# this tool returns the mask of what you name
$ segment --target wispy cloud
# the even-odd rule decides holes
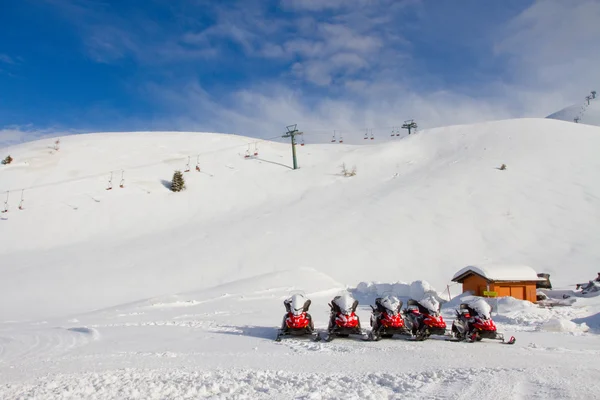
[[[213,2],[207,0],[162,2],[148,2],[163,17],[160,22],[136,8],[118,9],[126,4],[87,0],[44,0],[64,15],[79,32],[87,55],[98,63],[134,62],[142,78],[128,86],[138,100],[152,105],[152,117],[124,116],[113,119],[139,128],[220,131],[270,137],[275,130],[292,122],[316,129],[338,128],[347,130],[396,125],[405,119],[414,118],[424,127],[524,116],[545,116],[589,91],[598,79],[595,66],[599,64],[600,4],[597,0],[566,2],[558,0],[533,1],[507,0],[501,5],[481,4],[475,1],[462,8],[429,0],[338,1],[296,0]],[[215,74],[232,80],[214,78]]]
[[[10,64],[12,65],[16,64],[15,60],[9,56],[5,54],[0,54],[0,63]]]
[[[575,2],[566,2],[559,0],[537,1],[510,22],[495,45],[495,51],[498,56],[508,58],[508,70],[512,71],[509,82],[511,89],[531,96],[531,101],[545,101],[547,105],[544,112],[549,113],[572,102],[574,98],[581,97],[600,83],[597,66],[600,65],[600,24],[600,3],[596,0],[582,0]]]
[[[71,130],[62,130],[50,128],[44,129],[40,129],[30,125],[25,126],[8,126],[0,129],[0,148],[2,148],[30,141],[67,135],[78,133]]]

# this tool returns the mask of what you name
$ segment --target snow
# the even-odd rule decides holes
[[[440,303],[433,296],[429,296],[421,299],[419,302],[422,306],[426,308],[434,314],[439,312],[440,308]]]
[[[432,295],[433,296],[439,297],[438,292],[426,281],[419,280],[411,283],[399,282],[392,283],[372,282],[360,282],[355,289],[356,292],[362,295],[367,295],[382,296],[389,293],[401,298],[420,300],[426,296]]]
[[[488,319],[491,318],[491,307],[484,299],[480,298],[476,298],[467,303],[471,308],[477,312],[477,314]]]
[[[534,281],[543,280],[542,278],[538,278],[536,271],[529,266],[521,265],[489,264],[488,265],[472,266],[467,266],[456,272],[452,280],[454,280],[466,273],[470,271],[480,275],[485,278],[492,281]]]
[[[541,324],[541,329],[546,331],[555,332],[568,332],[572,333],[581,332],[588,332],[589,328],[587,324],[583,323],[579,325],[573,322],[566,319],[553,318]]]
[[[352,310],[355,300],[349,293],[345,292],[340,295],[334,301],[339,307],[343,314],[349,314],[353,311]]]
[[[581,103],[569,106],[548,116],[547,118],[573,122],[575,118],[579,118],[579,123],[589,125],[600,126],[600,99],[597,95],[596,99],[591,99],[589,105],[588,105],[587,101],[582,98]]]
[[[441,311],[449,327],[463,295],[457,296],[461,285],[447,286],[458,266],[498,263],[531,265],[540,272],[550,272],[557,293],[565,293],[594,274],[600,262],[596,238],[600,237],[600,128],[548,119],[525,119],[425,130],[400,141],[361,146],[308,144],[297,148],[300,170],[290,170],[290,144],[260,141],[258,158],[243,158],[251,138],[207,133],[149,132],[78,135],[62,138],[59,152],[49,149],[54,140],[42,140],[0,150],[13,156],[16,162],[0,169],[0,193],[10,189],[9,212],[0,216],[0,398],[266,398],[336,399],[341,398],[472,398],[488,392],[499,398],[582,398],[599,390],[600,365],[583,361],[600,357],[600,296],[576,298],[571,306],[545,308],[511,298],[488,299],[494,321],[504,334],[518,337],[515,346],[504,346],[490,341],[468,344],[432,339],[421,343],[388,338],[376,343],[344,338],[325,343],[296,338],[273,341],[285,310],[283,301],[300,290],[312,301],[310,311],[317,330],[327,329],[331,299],[345,289],[361,302],[356,313],[367,330],[374,297],[390,290],[400,297],[431,298],[443,304]],[[184,174],[188,190],[173,194],[166,188],[174,170],[184,168],[190,155],[191,171]],[[357,176],[345,177],[338,173],[341,162],[357,166]],[[104,190],[112,170],[114,189]],[[201,172],[193,171],[199,153]],[[123,169],[125,188],[118,187]],[[18,209],[23,188],[24,210]],[[446,302],[448,290],[456,297]]]

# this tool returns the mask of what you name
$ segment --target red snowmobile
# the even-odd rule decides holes
[[[411,332],[415,340],[421,341],[426,339],[431,335],[446,335],[446,324],[440,313],[440,305],[433,299],[426,298],[420,301],[417,301],[412,299],[407,302],[407,307],[404,311],[407,319],[410,323],[411,328]]]
[[[359,318],[355,312],[359,302],[353,298],[348,292],[342,295],[336,296],[329,305],[331,310],[330,319],[327,334],[325,341],[330,341],[336,337],[347,337],[352,334],[363,335]]]
[[[479,341],[483,339],[489,339],[500,340],[504,343],[509,344],[514,344],[516,340],[512,335],[508,341],[505,341],[503,334],[498,332],[495,324],[491,318],[491,306],[481,298],[470,303],[465,303],[461,304],[459,310],[456,311],[456,318],[452,325],[452,335],[455,341],[463,341],[472,342]]]
[[[280,341],[283,336],[295,336],[312,335],[314,340],[320,340],[319,336],[315,334],[314,326],[311,315],[307,312],[312,301],[300,294],[294,294],[283,302],[286,309],[286,313],[283,318],[282,325],[277,334],[276,341]]]
[[[395,334],[406,335],[410,335],[410,333],[401,314],[401,308],[403,303],[396,297],[392,295],[386,295],[375,300],[376,305],[375,307],[371,306],[372,312],[370,323],[372,328],[367,339],[377,341],[383,338],[391,338]]]

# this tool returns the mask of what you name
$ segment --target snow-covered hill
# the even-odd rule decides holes
[[[589,100],[589,105],[587,100],[582,100],[581,104],[572,105],[550,115],[546,118],[575,122],[576,118],[578,123],[589,125],[600,126],[600,100],[597,95],[595,98]]]
[[[442,290],[457,270],[470,263],[510,262],[531,264],[538,272],[550,272],[554,284],[571,284],[590,275],[600,261],[596,248],[600,230],[600,128],[550,120],[522,119],[430,130],[397,142],[371,146],[321,145],[297,146],[301,170],[290,170],[291,154],[288,143],[259,142],[257,159],[244,159],[250,138],[212,134],[182,133],[116,133],[64,137],[59,152],[48,149],[52,141],[38,141],[3,150],[16,160],[0,169],[0,191],[9,190],[9,212],[2,215],[0,229],[3,272],[12,278],[0,280],[0,314],[3,319],[24,319],[84,311],[159,295],[200,289],[266,273],[306,267],[324,272],[339,282],[350,285],[369,280],[394,281],[424,279]],[[175,169],[184,169],[191,154],[191,172],[186,174],[188,190],[172,194],[165,186]],[[356,177],[339,176],[341,163],[358,168]],[[112,170],[114,190],[104,190]],[[199,153],[201,173],[193,170]],[[24,210],[17,210],[23,188]],[[125,188],[117,187],[124,169]],[[497,169],[503,163],[507,165],[505,172]]]
[[[0,167],[0,192],[9,191],[7,212],[0,217],[0,398],[362,398],[473,398],[489,392],[500,398],[586,398],[596,390],[600,367],[591,361],[600,353],[598,317],[600,297],[579,300],[571,307],[544,309],[508,298],[497,304],[499,329],[518,337],[514,347],[490,343],[406,342],[394,340],[371,343],[350,340],[321,343],[290,339],[277,344],[272,340],[283,311],[282,301],[291,290],[303,289],[312,300],[311,310],[317,329],[327,327],[328,301],[344,287],[360,287],[353,291],[361,303],[358,312],[366,329],[374,295],[362,281],[427,281],[442,292],[456,271],[467,264],[493,262],[529,264],[539,272],[549,272],[554,286],[567,286],[594,278],[600,261],[597,244],[600,233],[600,128],[549,119],[522,119],[427,130],[400,141],[363,146],[328,144],[297,146],[300,170],[292,171],[290,144],[258,141],[258,157],[244,158],[247,149],[254,153],[256,139],[230,135],[168,132],[91,134],[61,138],[60,151],[52,150],[53,140],[42,140],[0,150],[0,157],[10,154],[15,162]],[[186,192],[172,193],[166,187],[175,169],[185,169],[190,156]],[[443,312],[450,325],[459,299],[455,298]],[[356,177],[341,176],[340,164],[356,167]],[[113,190],[105,190],[112,170]],[[124,188],[119,187],[123,170]]]

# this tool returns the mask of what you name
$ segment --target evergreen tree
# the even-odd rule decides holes
[[[9,155],[1,162],[4,164],[10,164],[13,160],[13,158]]]
[[[181,191],[185,189],[185,183],[184,178],[182,172],[178,170],[179,171],[175,171],[172,180],[171,185],[171,189],[173,192],[177,192]]]

